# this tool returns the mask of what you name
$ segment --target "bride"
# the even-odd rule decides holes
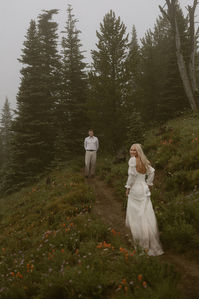
[[[149,187],[153,185],[154,174],[155,170],[151,166],[149,162],[144,154],[140,144],[133,144],[130,149],[130,154],[131,158],[129,159],[128,178],[126,185],[126,194],[128,197],[127,209],[126,214],[126,226],[130,228],[133,236],[134,243],[138,245],[148,253],[148,255],[157,256],[163,254],[163,251],[159,239],[159,235],[157,223],[156,219],[150,198],[151,193]]]

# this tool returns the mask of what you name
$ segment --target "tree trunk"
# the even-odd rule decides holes
[[[178,28],[176,18],[175,21],[175,28],[176,26],[175,33],[176,50],[177,62],[180,74],[184,87],[185,91],[190,103],[190,105],[193,111],[197,111],[196,100],[195,102],[193,90],[191,85],[190,82],[186,66],[184,59],[182,54],[180,37],[179,30]]]
[[[195,71],[195,40],[194,19],[194,15],[196,7],[198,3],[198,0],[194,0],[193,7],[188,7],[190,18],[190,46],[189,61],[188,70],[187,68],[184,57],[183,58],[181,43],[179,30],[176,18],[176,4],[177,4],[176,0],[165,0],[168,8],[167,14],[164,9],[160,5],[159,7],[162,13],[166,16],[170,23],[173,29],[175,38],[176,52],[177,62],[180,74],[186,94],[190,104],[191,108],[196,113],[198,110],[195,97],[195,92],[197,91],[197,87]]]
[[[194,93],[198,91],[197,84],[195,69],[195,64],[196,46],[195,31],[194,16],[196,7],[198,3],[198,0],[194,0],[194,2],[193,7],[189,6],[188,7],[189,14],[190,32],[190,50],[189,69],[189,74],[192,87]]]

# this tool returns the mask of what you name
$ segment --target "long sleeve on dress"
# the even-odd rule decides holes
[[[133,186],[137,173],[136,172],[136,159],[135,157],[131,157],[129,160],[128,165],[129,165],[128,172],[128,178],[125,186],[128,190],[129,189]]]
[[[155,171],[156,170],[152,167],[150,165],[147,171],[147,176],[148,176],[146,181],[147,185],[152,186],[153,184],[154,177]]]

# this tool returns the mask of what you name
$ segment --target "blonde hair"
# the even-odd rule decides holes
[[[133,144],[132,143],[131,148],[134,147],[136,148],[138,155],[139,159],[140,157],[141,162],[144,166],[146,169],[147,171],[148,169],[151,164],[150,162],[145,155],[142,149],[142,148],[141,144],[135,143],[137,144]]]

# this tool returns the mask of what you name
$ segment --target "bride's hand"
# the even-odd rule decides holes
[[[126,196],[128,196],[130,191],[130,189],[126,189]]]

